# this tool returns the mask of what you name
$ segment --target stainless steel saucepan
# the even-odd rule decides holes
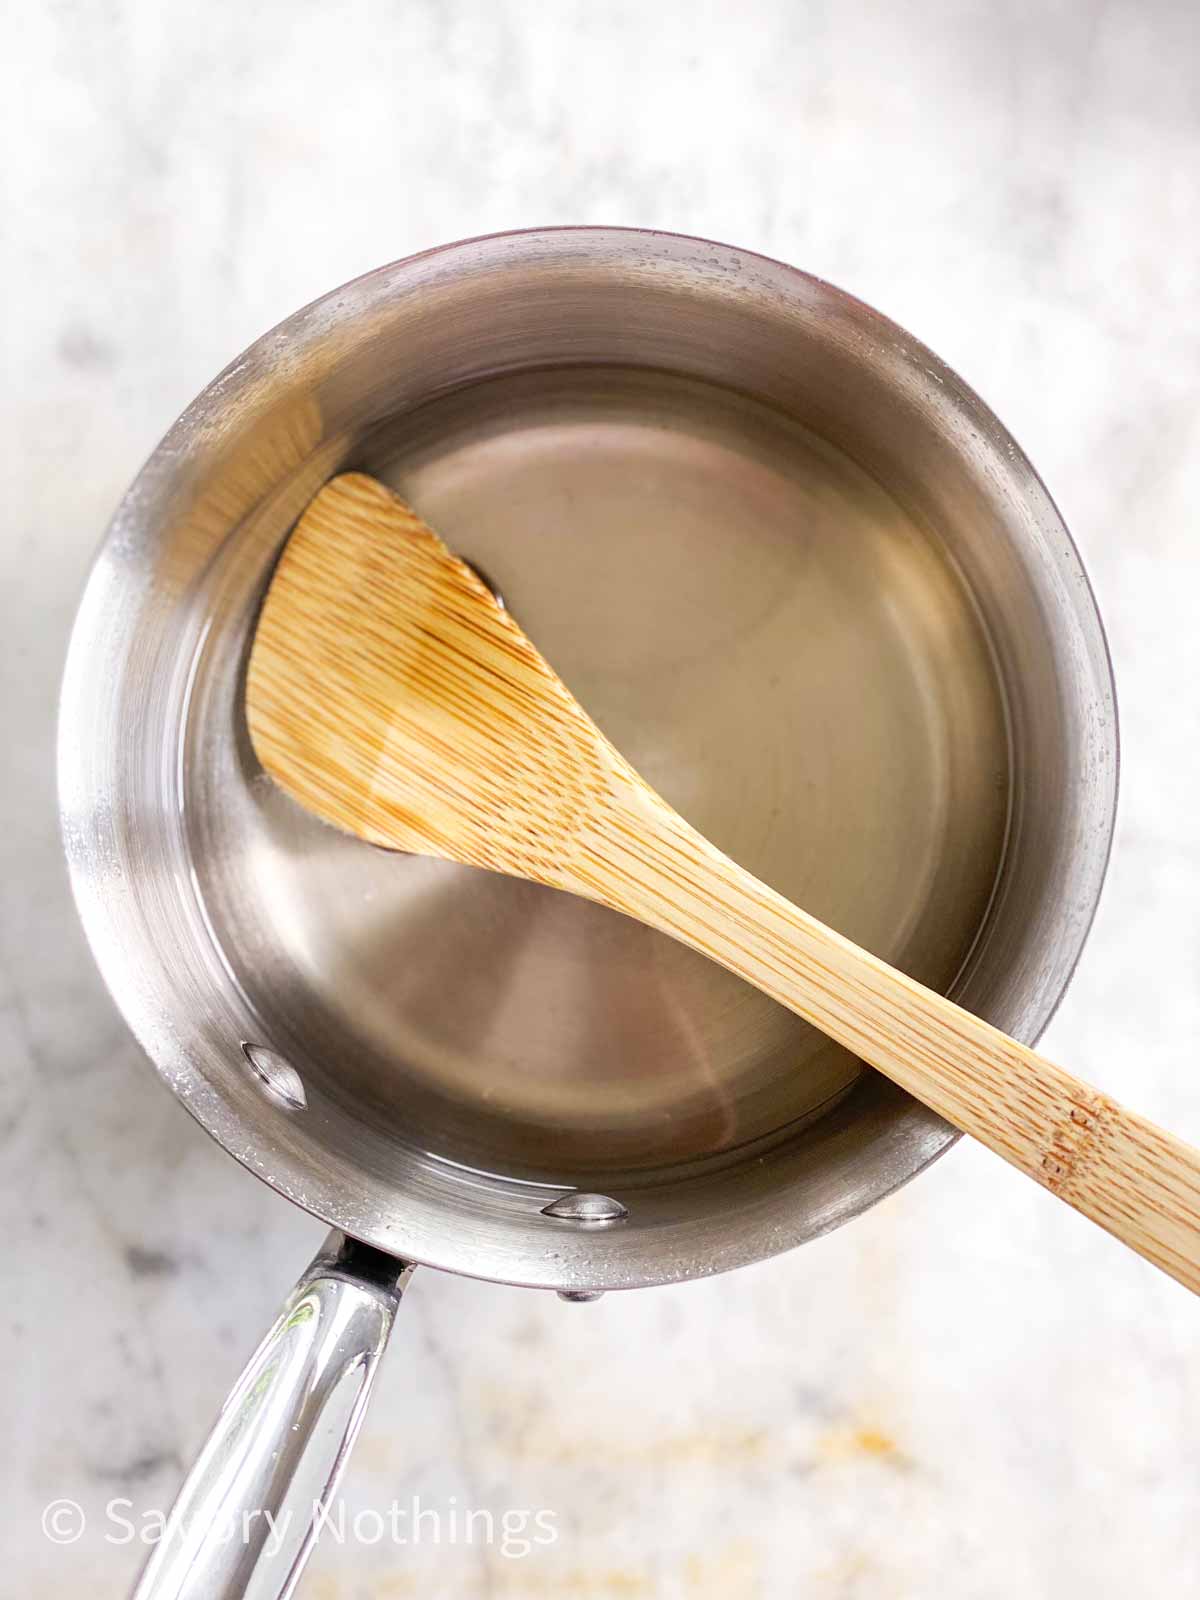
[[[255,613],[276,555],[301,507],[334,471],[356,465],[390,480],[491,582],[605,731],[670,802],[735,859],[831,925],[1025,1041],[1034,1042],[1062,994],[1093,917],[1110,842],[1116,790],[1115,700],[1101,626],[1078,556],[1042,483],[994,415],[925,348],[867,306],[789,266],[701,240],[638,231],[564,228],[465,241],[381,269],[328,295],[270,332],[215,380],[166,436],[123,501],[87,585],[66,668],[60,747],[62,821],[79,910],[110,990],[162,1078],[232,1155],[336,1230],[251,1361],[181,1494],[182,1537],[159,1544],[138,1593],[156,1598],[288,1594],[353,1437],[410,1263],[556,1291],[569,1299],[722,1271],[787,1249],[851,1218],[926,1166],[955,1136],[944,1123],[771,1002],[681,947],[598,907],[519,882],[371,849],[301,814],[257,769],[243,723],[241,684]],[[246,1507],[289,1515],[287,1537],[242,1544],[215,1533]]]

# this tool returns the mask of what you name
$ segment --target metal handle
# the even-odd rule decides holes
[[[279,1316],[242,1373],[186,1481],[135,1590],[132,1600],[287,1600],[299,1578],[363,1417],[377,1364],[386,1345],[397,1305],[410,1277],[412,1266],[334,1231],[297,1284]]]

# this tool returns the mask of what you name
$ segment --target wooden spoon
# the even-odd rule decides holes
[[[662,930],[712,958],[778,1000],[1195,1291],[1200,1291],[1200,1153],[816,921],[729,860],[671,809],[615,750],[488,589],[397,496],[369,477],[351,473],[332,480],[311,502],[282,554],[262,610],[249,664],[246,713],[254,746],[266,770],[297,801],[329,822],[374,843],[498,871],[585,896]]]

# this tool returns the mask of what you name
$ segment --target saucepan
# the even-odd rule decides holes
[[[167,434],[120,505],[84,593],[66,670],[60,737],[62,823],[79,910],[110,991],[161,1077],[231,1155],[335,1230],[251,1360],[181,1493],[177,1538],[160,1543],[138,1590],[145,1597],[286,1595],[351,1443],[412,1264],[559,1292],[568,1301],[718,1272],[786,1250],[847,1221],[921,1171],[955,1138],[945,1123],[777,1006],[680,946],[601,908],[531,885],[369,847],[304,815],[256,766],[241,702],[249,639],[273,562],[301,508],[334,471],[358,466],[392,482],[489,581],[609,736],[678,810],[736,859],[809,911],[1027,1043],[1035,1042],[1064,991],[1097,904],[1114,822],[1117,750],[1113,684],[1100,621],[1078,554],[1034,469],[988,408],[925,347],[867,305],[792,267],[720,244],[646,231],[569,228],[468,240],[382,268],[326,296],[271,331],[218,377]],[[250,1523],[248,1543],[219,1536],[245,1508],[272,1513]]]

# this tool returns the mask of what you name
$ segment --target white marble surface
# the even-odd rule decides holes
[[[53,704],[66,632],[88,555],[122,489],[167,423],[227,358],[301,301],[379,262],[464,233],[555,220],[649,224],[729,239],[809,266],[872,301],[925,338],[983,392],[1030,451],[1064,508],[1092,570],[1111,633],[1124,715],[1124,807],[1108,891],[1090,946],[1046,1049],[1200,1142],[1200,533],[1194,484],[1200,469],[1200,23],[1189,0],[824,4],[766,0],[258,4],[60,3],[23,6],[6,34],[3,257],[3,705],[6,716],[0,981],[0,1208],[6,1245],[0,1466],[1,1596],[123,1595],[139,1556],[96,1521],[115,1494],[142,1512],[166,1504],[242,1359],[321,1231],[210,1145],[139,1058],[95,976],[69,905],[56,834],[51,772]],[[979,1150],[962,1146],[924,1178],[840,1234],[732,1278],[572,1307],[542,1296],[429,1275],[415,1284],[348,1482],[351,1504],[551,1508],[559,1541],[518,1560],[481,1548],[324,1543],[300,1592],[305,1600],[406,1597],[846,1597],[1185,1597],[1200,1591],[1200,1303]],[[56,1549],[38,1531],[40,1508],[56,1495],[79,1500],[95,1524],[76,1545]]]

